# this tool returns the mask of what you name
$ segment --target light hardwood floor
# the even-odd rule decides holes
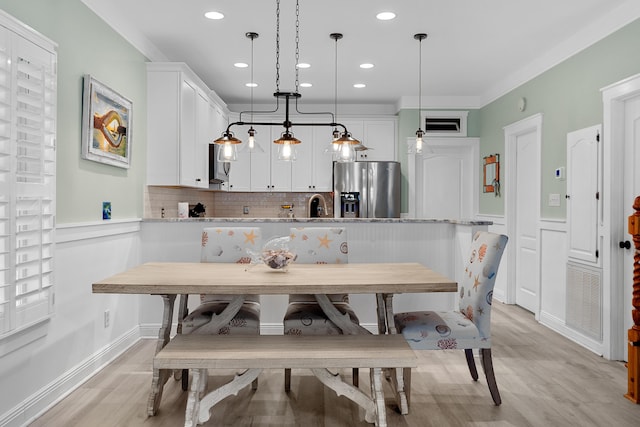
[[[494,406],[483,376],[475,384],[471,379],[462,351],[439,351],[423,352],[420,356],[420,366],[412,377],[412,401],[410,415],[403,416],[396,412],[391,393],[387,393],[387,419],[390,427],[459,426],[596,426],[616,427],[640,425],[640,408],[623,397],[627,390],[627,372],[623,363],[607,361],[535,322],[531,314],[517,307],[495,303],[493,309],[493,355],[495,371],[503,402],[500,407]],[[151,381],[151,363],[156,341],[142,340],[111,364],[34,422],[30,426],[131,426],[173,427],[183,425],[186,396],[179,383],[172,380],[167,384],[158,415],[146,417],[146,403]],[[293,371],[291,393],[283,392],[283,370],[264,371],[259,378],[259,389],[253,393],[249,387],[215,406],[207,426],[366,426],[355,404],[325,388],[316,378],[303,371]],[[217,385],[231,377],[224,376],[210,376],[210,385]],[[360,387],[368,391],[368,374],[361,372]]]

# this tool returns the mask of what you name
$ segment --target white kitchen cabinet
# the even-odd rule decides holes
[[[330,145],[332,138],[332,128],[324,126],[306,127],[297,128],[294,135],[303,142],[298,145],[298,152],[297,160],[292,163],[292,191],[297,192],[321,192],[331,191],[332,187],[332,169],[333,161],[331,153],[327,153],[326,150]]]
[[[396,161],[397,136],[395,119],[376,119],[374,120],[365,120],[363,123],[364,133],[361,142],[371,150],[361,151],[357,152],[357,159],[369,161]]]
[[[201,188],[208,188],[208,143],[217,136],[212,135],[211,122],[211,101],[208,95],[208,90],[191,71],[186,65],[179,63],[147,63],[147,84],[148,138],[151,142],[148,147],[147,185],[183,186]]]

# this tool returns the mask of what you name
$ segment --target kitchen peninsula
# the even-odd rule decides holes
[[[185,219],[166,218],[162,219],[144,219],[141,228],[142,262],[199,262],[201,235],[203,227],[228,226],[258,226],[262,228],[263,243],[273,237],[288,236],[291,227],[332,226],[346,227],[348,234],[350,263],[372,263],[387,262],[391,263],[418,262],[439,273],[459,281],[463,263],[463,257],[474,233],[479,230],[487,230],[490,221],[398,218],[191,218]],[[453,307],[455,294],[434,294],[396,295],[395,306],[397,310],[449,309]],[[283,317],[287,304],[286,297],[274,295],[262,295],[261,326],[263,334],[281,334]],[[367,294],[351,296],[352,306],[360,318],[360,324],[373,332],[378,330],[375,315],[375,296]],[[162,308],[157,299],[150,296],[140,296],[147,299],[140,314],[143,328],[148,327],[149,335],[155,335],[158,327],[157,320],[161,318]]]

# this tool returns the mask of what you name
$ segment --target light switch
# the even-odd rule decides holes
[[[554,193],[550,193],[549,195],[548,204],[549,206],[554,207],[559,207],[560,205],[560,194]]]

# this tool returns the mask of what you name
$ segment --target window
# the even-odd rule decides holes
[[[0,338],[25,329],[49,317],[53,307],[53,270],[55,219],[56,70],[56,45],[4,14],[0,14]]]

